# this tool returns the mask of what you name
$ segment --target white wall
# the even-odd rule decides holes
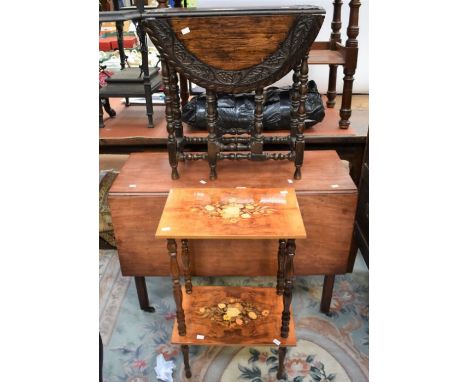
[[[218,7],[277,6],[311,4],[321,6],[326,10],[326,16],[316,41],[328,41],[331,33],[331,23],[333,12],[333,0],[314,0],[310,1],[300,0],[285,0],[281,1],[277,0],[235,0],[229,2],[217,0],[198,0],[198,7]],[[359,49],[358,65],[356,70],[353,89],[353,93],[368,93],[369,89],[368,70],[368,0],[361,0],[361,4],[359,15],[359,26],[360,30],[358,35]],[[315,80],[321,93],[326,93],[328,80],[328,65],[309,66],[309,78]],[[342,11],[342,26],[341,30],[342,40],[344,44],[347,38],[346,33],[346,27],[348,23],[349,11],[349,0],[343,0]],[[342,89],[343,77],[342,66],[338,70],[337,91],[340,93]],[[277,83],[280,85],[289,85],[291,82],[291,74]]]

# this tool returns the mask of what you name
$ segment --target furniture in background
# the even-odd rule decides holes
[[[310,48],[321,27],[325,12],[321,7],[305,6],[216,9],[193,8],[189,11],[174,9],[145,10],[141,15],[143,27],[161,55],[162,76],[164,81],[169,160],[173,179],[179,179],[178,161],[207,160],[210,168],[209,180],[217,179],[217,162],[224,159],[233,160],[245,159],[257,161],[274,160],[288,160],[295,163],[294,179],[300,179],[304,153],[305,101],[307,97],[308,67],[307,59]],[[263,117],[264,87],[272,84],[286,75],[294,70],[291,106],[291,124],[288,136],[264,137],[263,132]],[[184,136],[181,117],[179,90],[177,73],[181,73],[188,79],[206,89],[208,137],[192,138]],[[217,93],[241,93],[255,91],[255,125],[253,129],[219,128],[217,121]],[[289,145],[288,153],[264,152],[264,145],[269,143]],[[194,142],[206,144],[207,152],[185,152],[184,147]],[[239,33],[245,38],[239,39]]]
[[[295,275],[326,275],[326,281],[336,274],[343,274],[347,272],[357,198],[357,188],[335,151],[305,151],[302,180],[291,180],[290,164],[284,161],[266,162],[245,161],[240,169],[238,163],[231,161],[222,161],[219,165],[223,175],[216,180],[207,183],[205,164],[199,161],[185,163],[180,166],[181,176],[180,180],[173,180],[170,175],[170,166],[165,152],[132,153],[110,188],[108,198],[122,275],[135,277],[141,310],[152,311],[144,277],[170,275],[165,242],[154,238],[154,231],[159,221],[170,188],[199,188],[201,193],[210,188],[260,187],[265,188],[283,187],[295,189],[308,239],[297,242],[297,249],[302,255],[295,260]],[[192,243],[191,250],[194,256],[190,273],[195,276],[277,276],[277,262],[269,255],[277,250],[276,245],[269,240],[235,240],[226,245],[226,240],[197,240]],[[331,299],[333,285],[325,284],[323,299]],[[324,313],[331,303],[323,300]]]
[[[273,343],[278,346],[279,360],[277,379],[285,378],[284,363],[287,346],[296,346],[296,339],[291,309],[294,271],[293,261],[296,251],[296,239],[306,239],[306,234],[294,188],[212,188],[208,189],[192,188],[176,188],[170,190],[155,236],[160,239],[166,239],[173,285],[173,292],[176,308],[176,320],[174,324],[171,342],[181,345],[187,379],[191,377],[189,361],[189,345],[269,345]],[[278,244],[278,250],[265,255],[275,259],[277,266],[277,288],[254,287],[202,286],[191,287],[191,263],[195,261],[197,254],[190,251],[190,243],[199,240],[211,241],[215,240],[230,241],[247,240],[251,242],[268,240]],[[178,257],[182,259],[185,289],[181,287]],[[177,238],[181,243],[180,256],[177,250]],[[227,256],[223,262],[232,262]]]
[[[353,235],[353,239],[348,269],[349,273],[353,271],[354,264],[358,249],[360,250],[367,267],[369,267],[369,135],[367,135],[366,146],[359,184],[358,200]]]
[[[332,108],[335,106],[337,74],[337,69],[339,65],[343,66],[344,77],[343,80],[343,95],[341,103],[339,127],[346,130],[350,125],[352,94],[355,70],[357,66],[358,50],[358,42],[357,37],[359,33],[359,8],[361,4],[360,0],[350,0],[349,5],[350,9],[349,20],[347,28],[347,39],[344,46],[341,42],[341,35],[340,30],[342,25],[341,14],[342,0],[334,0],[333,5],[334,9],[333,13],[333,17],[331,25],[332,31],[329,42],[316,42],[312,45],[312,49],[309,54],[308,64],[323,65],[329,65],[329,76],[327,96],[327,107]]]
[[[116,21],[118,47],[120,59],[121,71],[116,73],[107,80],[107,85],[99,89],[99,127],[104,128],[103,113],[103,106],[109,105],[109,98],[118,97],[122,97],[126,99],[126,106],[129,106],[129,98],[134,97],[145,97],[146,111],[148,122],[148,128],[154,128],[152,94],[160,90],[162,83],[162,79],[159,73],[159,68],[149,68],[148,57],[148,50],[146,36],[138,17],[138,12],[134,13],[127,13],[128,17],[119,12],[118,0],[114,0],[114,6],[115,12],[100,12],[100,24],[105,21]],[[125,68],[127,57],[125,54],[123,42],[123,22],[126,20],[131,20],[135,23],[140,45],[140,49],[142,57],[142,65],[138,68]],[[110,116],[116,116],[113,112]]]

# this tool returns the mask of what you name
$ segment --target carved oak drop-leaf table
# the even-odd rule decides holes
[[[322,25],[325,12],[323,8],[305,5],[300,6],[211,9],[193,8],[148,10],[142,13],[143,27],[161,54],[162,74],[164,83],[169,157],[173,179],[179,179],[178,161],[207,159],[210,167],[210,179],[217,179],[216,165],[218,160],[228,159],[233,160],[243,159],[256,160],[292,160],[295,165],[294,179],[300,179],[304,153],[305,102],[307,95],[308,69],[308,53]],[[284,137],[276,136],[263,137],[262,130],[264,88],[282,78],[293,69],[293,92],[291,102],[291,119],[290,134]],[[206,89],[208,137],[204,138],[184,137],[182,126],[177,73]],[[255,91],[255,125],[248,129],[238,129],[225,126],[221,130],[217,125],[217,93],[237,93]],[[264,144],[277,143],[288,145],[288,153],[264,152]],[[206,152],[189,153],[183,148],[192,143],[206,143]]]

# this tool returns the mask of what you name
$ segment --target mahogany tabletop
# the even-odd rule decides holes
[[[306,239],[306,233],[297,200],[295,190],[291,188],[247,188],[175,188],[170,190],[156,233],[156,238],[189,239]]]

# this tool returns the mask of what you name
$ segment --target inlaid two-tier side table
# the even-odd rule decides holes
[[[173,285],[173,291],[176,307],[176,322],[173,329],[172,342],[181,345],[184,361],[186,378],[192,377],[189,362],[189,345],[278,345],[279,349],[278,379],[285,378],[284,363],[287,347],[297,345],[291,307],[294,271],[293,262],[296,250],[296,239],[306,239],[306,233],[294,189],[290,188],[240,188],[183,188],[170,190],[155,236],[166,239]],[[197,260],[191,256],[189,240],[198,240],[215,239],[231,240],[242,239],[260,239],[279,240],[278,255],[277,288],[216,286],[191,286],[191,264]],[[178,261],[177,240],[181,241],[181,256],[183,267],[184,289],[181,284]],[[228,256],[225,261],[230,261]]]

